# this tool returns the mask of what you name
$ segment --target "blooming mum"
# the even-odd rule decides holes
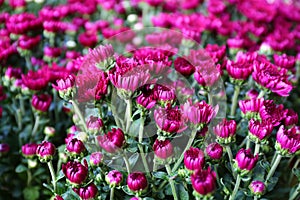
[[[203,151],[197,148],[191,147],[190,148],[190,149],[185,152],[184,155],[184,163],[185,167],[189,170],[197,170],[202,169],[205,163],[205,159]]]
[[[191,180],[194,191],[195,189],[196,194],[194,193],[195,196],[208,196],[215,190],[216,186],[216,173],[210,170],[210,168],[206,169],[208,170],[201,170],[203,169],[197,170],[191,175]]]
[[[97,140],[98,140],[100,146],[106,151],[110,153],[114,153],[118,151],[123,145],[125,141],[125,137],[123,132],[119,127],[118,129],[114,128],[106,134],[104,135],[97,136]]]
[[[300,149],[300,138],[299,127],[297,127],[295,126],[290,129],[285,129],[283,125],[279,127],[279,129],[276,136],[276,140],[275,149],[280,152],[281,155],[283,156],[287,156],[295,153],[299,151]]]

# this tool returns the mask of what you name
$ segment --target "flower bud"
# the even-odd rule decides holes
[[[97,186],[93,183],[90,183],[90,184],[84,187],[80,188],[73,188],[73,191],[79,195],[81,199],[85,200],[89,200],[96,199],[96,198],[98,194],[98,190]]]
[[[54,136],[55,134],[55,128],[54,127],[46,126],[44,129],[44,134],[48,136]]]
[[[168,140],[164,140],[164,141],[156,139],[153,145],[153,149],[156,156],[159,158],[164,160],[172,156],[173,154],[173,148],[172,143]]]
[[[70,161],[65,164],[62,165],[62,170],[68,181],[69,182],[76,187],[79,185],[84,183],[88,175],[88,169],[87,165],[83,165],[79,162],[75,161]]]
[[[125,137],[123,132],[119,127],[118,129],[114,128],[109,132],[105,135],[103,135],[97,136],[97,139],[100,146],[106,151],[110,153],[114,153],[118,151],[123,145],[125,141]]]
[[[0,143],[0,157],[7,154],[9,151],[10,150],[10,146],[8,144],[4,143]]]
[[[103,123],[102,119],[95,116],[90,116],[87,122],[87,125],[88,131],[95,135],[98,133],[100,133],[101,130],[104,124]]]
[[[129,173],[127,180],[127,184],[129,189],[134,192],[140,192],[146,189],[148,185],[148,182],[146,177],[144,173],[140,172],[134,172],[130,174]]]
[[[250,140],[251,140],[256,143],[262,142],[263,143],[265,142],[267,138],[272,132],[274,127],[273,126],[271,122],[267,120],[265,121],[259,122],[261,121],[256,121],[253,119],[252,118],[249,122],[249,127],[248,125],[249,131],[249,136]]]
[[[214,132],[217,136],[217,141],[222,144],[227,145],[225,144],[229,144],[235,141],[236,124],[235,120],[229,120],[223,119],[217,126],[213,127],[213,130]]]
[[[66,151],[68,155],[72,158],[79,158],[77,157],[81,158],[84,157],[87,152],[87,150],[85,146],[82,141],[76,138],[71,139],[67,144],[66,147]]]
[[[193,194],[197,197],[209,196],[215,189],[216,185],[216,176],[215,172],[212,172],[209,167],[207,170],[201,170],[203,169],[197,170],[191,175],[191,180],[193,188],[195,191]]]
[[[47,112],[49,108],[52,101],[52,97],[50,95],[44,94],[38,95],[34,94],[32,98],[32,99],[31,103],[34,108],[38,111],[43,112]]]
[[[289,126],[296,125],[298,122],[298,115],[295,111],[291,109],[287,109],[286,117],[284,119],[284,124],[285,126]]]
[[[109,172],[105,177],[106,182],[110,185],[111,188],[116,186],[120,185],[121,181],[122,183],[123,177],[122,173],[117,170],[113,170]]]
[[[252,181],[250,185],[249,184],[249,189],[250,189],[252,194],[259,197],[264,194],[266,187],[264,183],[264,182],[256,180],[257,181]]]
[[[242,112],[242,116],[245,116],[245,118],[250,119],[254,117],[257,118],[257,116],[262,105],[264,100],[262,99],[251,98],[251,99],[244,100],[240,100],[239,102],[239,106]]]
[[[185,167],[189,170],[193,170],[202,169],[205,163],[205,160],[203,151],[197,148],[191,147],[190,148],[190,149],[185,152],[184,155],[184,163]]]
[[[56,85],[52,84],[52,87],[58,91],[59,92],[59,96],[63,99],[67,101],[73,98],[74,94],[73,87],[74,89],[75,81],[75,76],[72,74],[71,74],[64,79],[62,79],[56,80]]]
[[[258,160],[258,155],[255,155],[255,156],[251,153],[251,149],[240,149],[236,155],[235,162],[234,167],[235,165],[236,170],[241,174],[241,176],[245,175],[251,171],[255,166]]]
[[[91,165],[94,166],[98,166],[102,163],[103,159],[103,154],[100,152],[93,152],[90,156],[90,160],[89,160]]]
[[[64,200],[60,195],[56,195],[53,200]]]
[[[36,154],[36,152],[38,145],[34,143],[30,143],[32,144],[27,144],[23,145],[21,149],[22,149],[22,153],[24,157],[29,158],[33,158]]]
[[[206,148],[206,153],[209,157],[210,158],[213,160],[217,160],[221,159],[221,158],[223,154],[223,147],[219,144],[214,142],[214,143],[209,144]]]
[[[36,153],[39,158],[40,162],[47,162],[51,161],[55,153],[56,149],[56,147],[51,143],[47,141],[43,141],[40,145],[39,143],[36,150]]]

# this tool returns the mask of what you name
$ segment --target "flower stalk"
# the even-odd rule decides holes
[[[276,153],[277,155],[276,159],[275,159],[274,163],[271,168],[269,172],[265,181],[266,186],[267,184],[267,183],[271,177],[272,177],[276,170],[276,169],[278,166],[280,162],[282,157],[281,155]]]
[[[241,179],[240,175],[238,175],[237,178],[234,189],[231,196],[230,196],[229,200],[234,200],[237,193],[240,185]]]
[[[149,172],[149,168],[145,155],[142,144],[143,139],[144,125],[145,119],[143,115],[143,113],[140,118],[139,136],[138,142],[139,142],[138,146],[142,160],[144,167],[144,169],[147,171],[145,172]]]
[[[53,188],[54,193],[56,193],[56,179],[55,172],[53,166],[52,161],[51,161],[47,162],[47,163],[51,176],[52,180]]]
[[[115,187],[112,187],[110,190],[110,200],[114,200],[114,193]]]
[[[80,120],[84,130],[87,134],[88,131],[87,126],[83,116],[78,106],[74,100],[70,100],[70,102],[73,106],[75,112],[78,116]]]
[[[235,87],[234,94],[232,98],[232,102],[230,114],[230,115],[233,119],[235,116],[237,106],[239,93],[240,93],[240,87],[242,86],[238,85],[235,85]]]
[[[300,182],[297,187],[290,197],[289,200],[293,200],[297,198],[296,197],[299,195],[300,187]]]
[[[174,182],[172,178],[169,179],[169,180],[172,192],[174,199],[174,200],[178,200],[178,198]],[[169,176],[171,176],[172,172],[172,171],[169,164],[165,164],[166,169]]]
[[[126,120],[125,119],[126,123],[126,133],[128,133],[131,125],[131,123],[132,119],[131,121],[132,113],[132,99],[130,98],[131,99],[127,99],[126,102],[127,106],[126,109],[126,113],[125,118]]]
[[[231,169],[234,175],[235,176],[236,176],[235,173],[233,165],[233,157],[231,149],[232,148],[228,145],[225,146],[229,159],[230,165],[231,165]]]
[[[40,121],[40,117],[39,114],[36,113],[34,116],[35,116],[35,122],[33,127],[31,136],[31,140],[33,140],[36,133],[38,129]]]

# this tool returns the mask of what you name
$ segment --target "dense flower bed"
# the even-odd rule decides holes
[[[98,0],[38,1],[10,0],[0,2],[0,199],[23,199],[27,200],[46,199],[64,200],[83,199],[176,199],[284,199],[295,200],[300,198],[300,172],[299,167],[300,129],[298,125],[300,64],[300,3],[296,0]]]

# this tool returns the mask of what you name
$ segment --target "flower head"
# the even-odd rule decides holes
[[[48,84],[49,80],[49,75],[42,70],[39,70],[35,72],[33,71],[29,71],[26,75],[22,75],[22,80],[24,85],[30,89],[33,90],[41,90],[45,88]]]
[[[123,132],[119,127],[118,129],[114,128],[111,131],[104,135],[97,136],[97,139],[99,144],[103,149],[109,153],[114,153],[118,151],[123,145],[125,141],[125,137]]]
[[[87,152],[87,150],[85,146],[82,141],[76,138],[72,138],[67,144],[66,146],[66,150],[69,156],[72,158],[84,157],[84,156]]]
[[[284,110],[284,107],[281,103],[280,105],[276,105],[273,100],[265,100],[259,110],[259,114],[261,119],[264,120],[268,120],[272,122],[273,126],[278,126],[281,122],[286,116],[287,110]]]
[[[107,71],[112,63],[113,60],[114,50],[112,46],[113,45],[107,44],[109,45],[101,45],[93,49],[89,49],[88,57],[89,63],[94,64],[100,69],[104,71]]]
[[[10,150],[10,148],[9,144],[5,143],[0,143],[0,157],[3,155],[7,154]]]
[[[179,57],[174,61],[174,67],[176,71],[177,71],[184,76],[188,77],[189,76],[193,74],[195,70],[195,66],[194,66],[188,62],[185,58]]]
[[[141,93],[136,99],[137,104],[142,107],[146,109],[150,109],[155,106],[156,103],[158,98],[157,97],[156,93],[155,92],[154,93],[155,89],[150,87],[152,86],[148,84],[141,88]]]
[[[249,184],[249,188],[252,194],[259,197],[264,194],[264,193],[266,189],[266,184],[265,186],[264,182],[256,180],[257,181],[252,181],[250,185]]]
[[[109,187],[114,187],[120,185],[123,179],[123,177],[122,173],[117,170],[113,170],[109,172],[105,177],[106,182],[111,186]]]
[[[103,154],[100,152],[93,152],[92,154],[91,152],[90,159],[90,164],[93,166],[99,166],[102,162],[103,158]]]
[[[294,110],[290,109],[288,109],[286,113],[286,117],[282,120],[284,120],[284,124],[285,126],[289,126],[296,125],[298,122],[298,115]]]
[[[42,162],[49,162],[53,157],[56,151],[56,147],[52,143],[47,141],[43,141],[40,145],[39,143],[36,149],[36,155],[40,158],[38,159]]]
[[[61,98],[66,100],[70,100],[74,96],[73,92],[74,93],[73,89],[75,84],[75,76],[72,74],[69,75],[69,76],[63,79],[60,79],[56,81],[56,85],[52,84],[52,87],[58,91]]]
[[[38,146],[36,143],[28,143],[24,145],[23,145],[21,149],[22,151],[22,155],[27,158],[33,158],[36,154],[36,150]]]
[[[205,159],[203,151],[197,148],[191,147],[190,148],[190,149],[185,152],[184,155],[184,163],[185,167],[189,170],[193,170],[202,169],[205,163]]]
[[[91,200],[96,198],[98,194],[98,189],[96,185],[93,182],[84,187],[77,188],[73,188],[73,191],[79,195],[82,200]]]
[[[62,165],[62,170],[68,181],[69,182],[76,187],[84,183],[88,175],[88,167],[86,162],[85,165],[83,165],[79,162],[75,161],[70,161],[65,164]]]
[[[144,173],[140,172],[134,172],[130,174],[129,174],[127,178],[127,184],[129,189],[134,192],[140,192],[146,189],[148,185],[148,182],[146,177]]]
[[[222,158],[223,154],[223,147],[219,144],[215,142],[210,144],[206,147],[206,153],[210,159],[211,158],[213,160],[218,160]]]
[[[251,98],[253,99],[240,100],[239,102],[239,106],[242,112],[242,115],[246,117],[248,119],[250,119],[257,116],[261,107],[262,107],[264,100],[260,98],[261,99]]]
[[[258,155],[255,155],[255,156],[251,153],[251,149],[240,149],[236,155],[235,160],[235,167],[236,169],[241,175],[242,176],[250,172],[255,166],[258,160]]]
[[[249,122],[249,127],[248,125],[249,133],[249,138],[253,141],[257,143],[260,142],[264,142],[269,135],[271,135],[272,132],[274,127],[272,123],[269,121],[265,120],[261,122],[257,120],[251,119]]]
[[[209,195],[215,190],[216,186],[216,173],[211,171],[209,167],[207,170],[199,169],[201,170],[196,170],[191,176],[191,180],[194,191],[195,189],[196,194],[193,195],[200,196],[204,196]]]
[[[235,141],[236,125],[237,127],[235,120],[231,120],[223,119],[219,124],[214,127],[213,126],[213,130],[216,135],[218,139],[217,139],[219,143],[224,144],[228,144]]]
[[[47,112],[49,108],[52,101],[52,97],[50,95],[44,94],[38,95],[34,94],[32,98],[32,99],[31,103],[34,108],[38,111],[43,112]]]
[[[172,156],[173,154],[173,147],[172,143],[168,140],[164,140],[164,141],[156,139],[153,145],[154,154],[159,158],[164,160],[165,159],[166,159]]]
[[[283,124],[279,129],[277,133],[276,140],[275,149],[280,152],[281,155],[284,156],[288,156],[293,154],[299,151],[300,149],[300,138],[299,127],[297,127],[295,126],[290,129],[284,129],[284,128]]]
[[[102,119],[98,117],[94,116],[90,116],[87,122],[87,127],[90,133],[91,132],[92,134],[96,134],[100,132],[104,125]]]

